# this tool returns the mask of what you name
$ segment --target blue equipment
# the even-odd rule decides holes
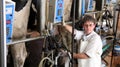
[[[88,8],[87,11],[92,11],[93,9],[93,0],[89,0],[88,4]]]
[[[6,1],[6,10],[5,8],[6,12],[6,42],[9,43],[11,41],[13,28],[14,15],[15,3],[11,1]]]
[[[62,22],[63,18],[63,12],[64,4],[64,0],[50,0],[49,7],[49,21],[55,23],[57,23]]]
[[[109,2],[112,0],[106,0],[106,3],[107,5],[111,3]]]
[[[85,0],[82,0],[82,7],[81,11],[82,9],[81,13],[82,17],[85,13]]]

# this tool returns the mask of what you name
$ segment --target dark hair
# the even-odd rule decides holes
[[[95,25],[96,23],[95,17],[94,19],[93,17],[89,15],[85,15],[82,20],[83,25],[85,23],[87,22],[85,21],[90,21],[94,23]]]

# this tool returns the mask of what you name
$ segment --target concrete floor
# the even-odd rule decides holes
[[[112,58],[111,51],[108,55],[108,56],[105,57],[105,61],[106,60],[108,64],[107,67],[114,67],[120,67],[120,56],[113,56],[113,59],[112,66],[111,65],[111,56]]]

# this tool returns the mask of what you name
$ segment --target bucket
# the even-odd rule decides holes
[[[114,48],[113,55],[116,56],[120,56],[120,45],[115,45]]]

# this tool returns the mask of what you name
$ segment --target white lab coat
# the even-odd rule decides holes
[[[78,59],[78,67],[101,67],[101,61],[102,47],[102,43],[101,39],[99,35],[93,31],[93,32],[86,36],[84,33],[85,32],[75,30],[75,39],[80,40],[80,45],[78,51],[79,53],[83,53],[87,54],[90,58],[86,59]]]

